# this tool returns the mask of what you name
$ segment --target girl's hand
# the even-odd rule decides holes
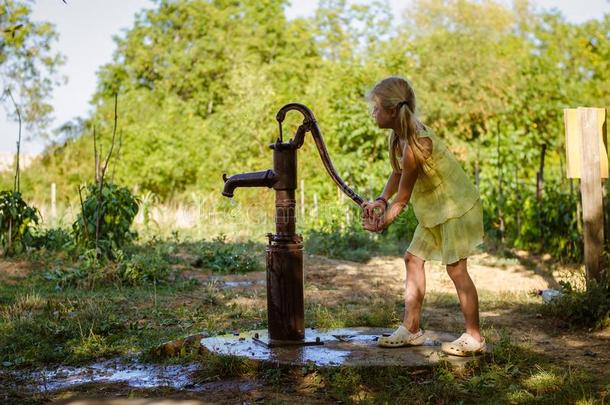
[[[379,232],[383,230],[385,221],[384,220],[385,214],[385,210],[386,206],[384,202],[378,200],[371,202],[364,202],[362,205],[363,210],[362,215],[362,221],[364,229],[368,230],[372,232]]]
[[[384,231],[388,224],[386,222],[386,217],[385,213],[382,212],[376,219],[376,227],[375,232],[380,233]]]
[[[385,202],[380,200],[374,200],[376,201],[363,202],[361,206],[363,210],[363,217],[370,217],[376,215],[383,214],[386,208]]]

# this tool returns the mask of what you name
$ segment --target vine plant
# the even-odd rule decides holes
[[[98,137],[95,127],[93,129],[95,176],[94,182],[78,188],[81,207],[81,211],[73,225],[74,234],[77,242],[86,248],[95,250],[97,257],[113,257],[113,251],[120,248],[126,243],[134,239],[136,234],[129,229],[138,211],[139,201],[128,189],[105,181],[107,170],[114,150],[117,137],[117,126],[118,116],[117,112],[118,98],[115,93],[114,102],[114,119],[110,149],[102,164],[102,157],[101,144],[98,148]],[[121,141],[119,136],[119,145],[117,155],[120,151]],[[83,198],[83,191],[87,192]]]
[[[18,137],[13,190],[4,190],[0,191],[0,248],[4,256],[10,256],[21,252],[33,242],[32,225],[38,224],[40,216],[37,209],[28,205],[23,199],[20,190],[20,148],[22,132],[21,112],[9,88],[4,92],[11,100],[15,108],[18,119]]]

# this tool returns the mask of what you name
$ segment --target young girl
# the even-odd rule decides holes
[[[375,201],[362,203],[364,228],[373,232],[380,232],[392,223],[406,205],[411,201],[415,215],[419,222],[405,256],[406,272],[405,314],[403,323],[392,335],[379,337],[378,344],[384,347],[395,347],[424,344],[424,337],[420,325],[421,312],[425,291],[425,279],[424,264],[426,260],[440,260],[446,267],[448,273],[456,288],[465,321],[466,332],[455,341],[442,343],[442,349],[445,353],[464,356],[485,351],[485,340],[480,334],[477,291],[467,271],[467,258],[482,241],[483,233],[482,210],[478,192],[456,159],[442,142],[415,115],[416,103],[414,91],[405,78],[389,77],[376,84],[368,96],[373,108],[372,114],[379,127],[392,130],[389,143],[390,161],[393,170],[382,193]],[[389,199],[396,194],[391,204]]]

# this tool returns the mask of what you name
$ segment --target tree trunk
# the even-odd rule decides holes
[[[498,122],[496,131],[497,151],[497,174],[498,178],[497,201],[496,200],[497,208],[497,214],[499,222],[499,226],[501,242],[503,245],[504,239],[505,227],[502,208],[503,202],[503,198],[502,177],[503,177],[501,156],[500,151],[500,127]]]
[[[542,197],[543,189],[544,173],[545,153],[546,155],[547,144],[543,144],[541,148],[540,163],[540,169],[538,173],[537,174],[537,182],[536,193],[537,201],[540,201]]]
[[[475,184],[478,191],[479,189],[479,162],[478,157],[475,161]]]
[[[515,166],[515,193],[517,196],[517,203],[520,208],[521,204],[521,196],[519,188],[519,166]],[[518,238],[521,233],[521,210],[519,209],[515,211],[517,211],[517,217],[515,218],[517,235]]]

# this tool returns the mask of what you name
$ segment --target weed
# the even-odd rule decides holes
[[[567,322],[570,326],[585,327],[596,327],[601,328],[610,325],[610,287],[605,283],[599,284],[592,282],[586,290],[575,289],[570,282],[561,282],[563,295],[556,298],[542,308],[542,311],[549,314],[557,317]]]
[[[216,355],[209,353],[203,357],[205,369],[207,373],[221,377],[227,378],[230,377],[237,377],[254,373],[258,367],[257,363],[244,357],[229,355]]]
[[[530,391],[536,393],[536,396],[550,392],[559,390],[564,383],[564,377],[557,374],[551,371],[540,369],[535,371],[528,377],[523,380],[523,385]]]
[[[39,213],[37,209],[29,206],[22,198],[21,193],[17,191],[6,191],[0,191],[0,247],[4,255],[13,255],[21,252],[33,244],[32,226],[38,224],[40,217]]]
[[[112,252],[122,247],[127,243],[132,241],[137,235],[129,229],[139,209],[139,201],[127,188],[118,186],[111,183],[104,183],[102,188],[97,183],[88,185],[86,197],[82,203],[81,210],[72,227],[76,242],[87,248],[92,248],[99,250],[97,254],[112,257]]]
[[[167,282],[171,272],[171,268],[166,258],[157,249],[152,252],[147,254],[143,253],[137,253],[122,261],[119,265],[118,274],[121,280],[128,285],[149,284],[154,284]]]
[[[74,248],[74,241],[71,234],[68,230],[61,228],[52,228],[40,231],[34,235],[33,246],[38,249],[42,249],[43,248],[50,251],[71,250]]]
[[[227,274],[243,273],[263,270],[261,257],[264,251],[263,247],[252,242],[240,243],[231,243],[227,242],[226,236],[222,234],[211,241],[203,241],[198,245],[197,259],[193,265],[213,272]],[[252,252],[261,252],[259,256]]]

